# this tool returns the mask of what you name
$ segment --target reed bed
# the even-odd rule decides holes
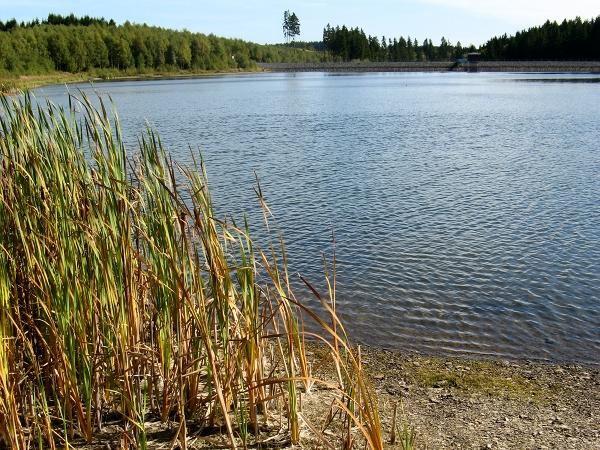
[[[247,226],[215,217],[202,161],[186,168],[173,162],[152,129],[141,135],[135,154],[127,153],[116,112],[100,98],[92,102],[81,93],[68,111],[25,95],[2,99],[0,110],[0,448],[72,448],[78,442],[92,443],[109,419],[117,418],[119,448],[148,448],[148,418],[173,424],[170,448],[190,448],[191,434],[219,432],[230,449],[259,445],[278,433],[296,445],[304,428],[332,448],[351,448],[358,442],[376,450],[383,447],[376,397],[360,362],[360,351],[350,345],[335,308],[335,264],[324,272],[328,290],[322,294],[304,281],[322,305],[319,315],[295,296],[290,281],[283,239],[273,237],[265,249],[256,248]],[[304,345],[308,335],[321,340],[329,350],[336,367],[337,381],[327,383],[337,392],[332,410],[340,421],[336,438],[321,433],[322,425],[309,423],[299,407],[299,395],[321,381],[313,378]],[[257,187],[257,195],[269,221],[269,211]],[[316,332],[304,332],[304,321],[311,321]]]

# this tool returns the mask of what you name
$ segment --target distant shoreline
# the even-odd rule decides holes
[[[20,75],[0,77],[0,94],[15,94],[22,90],[29,90],[51,85],[82,83],[92,83],[126,81],[164,80],[173,79],[182,79],[201,78],[213,76],[234,75],[257,73],[262,73],[264,69],[257,67],[256,69],[242,70],[186,71],[137,73],[130,74],[117,72],[99,75],[95,73],[82,72],[78,73],[59,72],[37,75]]]
[[[317,72],[468,72],[470,68],[476,68],[476,72],[524,72],[547,73],[591,73],[600,74],[600,61],[482,61],[473,66],[449,62],[336,62],[314,63],[257,63],[255,70],[195,71],[162,72],[137,74],[115,73],[108,76],[99,76],[93,73],[73,73],[57,72],[41,75],[25,75],[10,77],[0,77],[0,93],[13,94],[21,90],[33,89],[50,85],[89,82],[106,82],[181,79],[191,79],[212,76],[238,75],[258,73]]]
[[[468,72],[471,68],[478,72],[527,72],[550,73],[600,73],[600,61],[481,61],[476,64],[459,64],[452,62],[338,62],[316,63],[258,63],[259,67],[269,72],[452,72]]]

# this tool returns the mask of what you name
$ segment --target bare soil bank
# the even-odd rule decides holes
[[[468,64],[458,64],[450,62],[334,62],[330,63],[280,63],[258,64],[265,70],[276,72],[435,72],[458,71],[468,71],[470,67]],[[481,61],[476,66],[477,72],[567,72],[600,73],[600,61]]]

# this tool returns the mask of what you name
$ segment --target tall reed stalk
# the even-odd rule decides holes
[[[291,290],[283,241],[273,244],[268,252],[255,248],[246,226],[216,219],[202,163],[186,168],[172,162],[154,131],[148,130],[140,139],[135,158],[127,154],[116,113],[108,111],[104,101],[72,100],[79,113],[63,110],[50,103],[40,106],[28,94],[10,99],[3,97],[0,112],[0,443],[12,448],[67,448],[77,438],[91,443],[109,415],[120,415],[122,448],[146,448],[147,440],[146,419],[151,416],[178,424],[173,442],[187,449],[188,424],[223,430],[232,449],[259,441],[261,426],[265,427],[282,399],[285,406],[289,436],[292,443],[300,441],[299,391],[312,384],[298,312],[300,303]],[[358,357],[340,333],[343,329],[335,312],[335,285],[330,283],[330,304],[322,300],[332,318],[329,322],[303,306],[324,332],[320,335],[330,346],[340,374],[339,403],[348,419],[358,426],[371,448],[382,448],[373,429],[379,425],[371,390],[366,386]]]

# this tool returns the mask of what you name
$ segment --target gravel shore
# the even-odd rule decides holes
[[[417,449],[560,449],[587,450],[600,449],[600,368],[577,365],[549,364],[529,362],[497,361],[435,357],[395,352],[371,348],[362,348],[363,363],[371,378],[379,398],[386,441],[389,442],[394,405],[399,404],[396,425],[398,429],[415,427]],[[318,375],[326,377],[331,369],[327,364],[328,356],[323,349],[315,348],[311,351],[315,367],[320,367]],[[313,407],[323,403],[323,393],[317,393]],[[403,448],[397,445],[388,445],[389,449]]]

